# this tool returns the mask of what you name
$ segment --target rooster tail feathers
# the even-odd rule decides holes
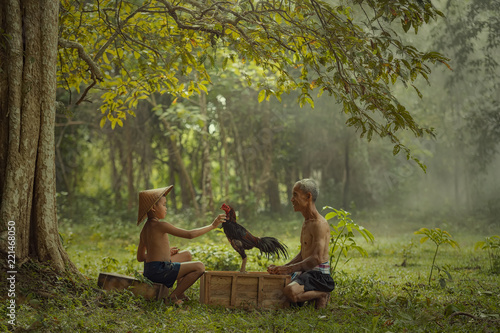
[[[266,253],[269,257],[269,254],[274,254],[276,255],[278,259],[279,259],[281,255],[284,259],[288,258],[288,253],[287,248],[284,244],[279,242],[276,238],[272,237],[261,237],[259,242],[258,242],[256,247],[262,252]]]

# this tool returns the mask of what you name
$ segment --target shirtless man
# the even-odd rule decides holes
[[[312,300],[316,300],[316,308],[322,308],[326,307],[330,293],[334,289],[335,284],[330,274],[329,267],[329,249],[330,227],[326,220],[317,210],[315,202],[319,192],[316,183],[310,179],[304,179],[296,183],[293,188],[291,201],[295,211],[301,212],[304,217],[300,239],[301,245],[301,249],[297,256],[285,265],[281,266],[269,265],[268,272],[272,274],[292,274],[292,282],[286,286],[283,291],[286,297],[293,303],[300,303]]]
[[[143,191],[139,195],[139,212],[138,225],[142,222],[147,215],[148,219],[141,232],[137,255],[137,260],[144,263],[144,276],[153,282],[165,284],[170,289],[177,280],[177,288],[168,296],[176,304],[180,304],[187,298],[184,293],[205,271],[204,263],[197,261],[191,261],[191,255],[189,251],[178,252],[177,248],[170,248],[168,235],[191,239],[202,235],[218,227],[220,223],[225,222],[225,214],[218,215],[210,225],[190,230],[181,229],[169,223],[159,221],[165,217],[167,212],[166,201],[166,196],[174,186],[170,186],[165,188]]]

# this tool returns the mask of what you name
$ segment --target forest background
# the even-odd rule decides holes
[[[248,85],[247,76],[258,78],[263,70],[253,63],[235,62],[224,71],[216,64],[211,66],[212,82],[206,85],[206,93],[188,99],[156,94],[140,102],[119,121],[106,122],[104,111],[99,112],[101,96],[120,87],[101,88],[98,94],[75,106],[80,90],[68,92],[62,79],[58,100],[74,107],[58,109],[56,129],[57,190],[59,215],[63,223],[87,224],[97,217],[108,219],[134,222],[137,209],[137,195],[140,190],[171,185],[176,186],[167,201],[171,212],[182,214],[197,226],[196,217],[215,214],[222,202],[232,203],[244,218],[251,218],[263,213],[277,216],[290,211],[289,197],[294,181],[310,177],[318,181],[321,191],[317,207],[329,205],[355,212],[377,212],[398,216],[416,215],[422,218],[438,215],[451,220],[471,214],[482,217],[498,227],[495,217],[500,213],[499,159],[498,155],[499,115],[497,108],[498,70],[496,61],[498,32],[488,25],[494,13],[487,8],[470,8],[468,3],[457,4],[441,1],[441,7],[447,17],[420,28],[418,34],[400,32],[402,38],[427,51],[437,50],[450,57],[451,72],[445,65],[435,66],[428,83],[423,80],[415,83],[424,98],[420,98],[412,87],[395,86],[395,95],[412,110],[417,121],[427,127],[435,128],[435,136],[416,138],[410,133],[402,133],[402,141],[423,164],[423,168],[403,154],[393,155],[393,147],[388,139],[359,137],[362,132],[346,125],[347,116],[334,98],[324,95],[314,100],[314,109],[308,104],[301,107],[297,101],[299,93],[282,95],[281,102],[265,93],[257,84]],[[65,71],[73,64],[61,64]],[[473,10],[483,10],[473,17]]]

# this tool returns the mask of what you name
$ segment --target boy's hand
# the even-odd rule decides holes
[[[172,247],[170,250],[170,255],[172,256],[178,253],[179,251],[180,250],[176,247]]]
[[[220,225],[219,224],[226,222],[226,216],[225,214],[221,214],[217,216],[212,223],[212,225],[215,229],[216,228]]]

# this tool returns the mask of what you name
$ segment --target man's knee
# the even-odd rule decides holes
[[[283,289],[283,293],[287,298],[288,300],[294,303],[295,303],[298,301],[297,297],[299,293],[296,286],[298,286],[298,284],[294,282],[293,282],[289,284]]]

